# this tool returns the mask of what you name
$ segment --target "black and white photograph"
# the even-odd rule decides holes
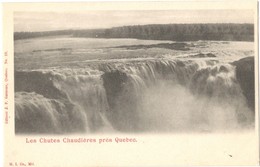
[[[178,10],[118,11],[92,11],[68,13],[64,12],[14,12],[14,43],[15,119],[15,134],[42,134],[91,133],[178,133],[201,132],[212,133],[220,131],[235,131],[246,130],[254,128],[255,111],[254,70],[254,16],[252,11],[248,10]]]

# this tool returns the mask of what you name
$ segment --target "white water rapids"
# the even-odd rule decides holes
[[[249,109],[244,95],[236,78],[235,66],[228,64],[222,64],[212,60],[192,60],[153,59],[142,61],[112,62],[99,64],[95,68],[91,67],[81,68],[62,68],[27,71],[16,71],[15,102],[16,126],[16,133],[87,133],[104,131],[107,132],[115,131],[130,132],[167,132],[190,131],[208,132],[230,130],[251,127],[254,123],[254,113]]]

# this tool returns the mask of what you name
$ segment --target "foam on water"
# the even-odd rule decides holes
[[[105,62],[91,67],[67,69],[69,68],[49,69],[30,71],[16,71],[15,75],[16,83],[15,87],[16,95],[15,99],[16,123],[16,132],[23,133],[60,133],[83,132],[87,133],[92,132],[104,131],[143,132],[156,132],[201,131],[220,131],[238,129],[253,126],[254,122],[254,112],[249,109],[244,95],[236,78],[235,66],[228,64],[215,64],[218,62],[211,60],[195,60],[151,59],[147,60],[120,62]]]

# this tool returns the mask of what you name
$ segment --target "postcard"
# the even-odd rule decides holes
[[[171,166],[182,165],[186,166],[237,165],[259,165],[258,82],[258,47],[257,0],[208,1],[103,2],[59,3],[3,3],[3,24],[4,102],[4,167],[73,167],[100,166]]]

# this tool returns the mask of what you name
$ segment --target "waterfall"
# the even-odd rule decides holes
[[[236,67],[231,64],[222,64],[212,60],[190,60],[153,59],[149,60],[121,61],[100,63],[94,67],[76,68],[58,68],[30,71],[15,71],[15,114],[16,124],[15,128],[17,133],[74,133],[78,132],[87,133],[105,131],[140,132],[153,131],[180,131],[185,130],[190,131],[212,131],[224,129],[231,129],[252,126],[254,118],[254,114],[249,108],[245,97],[236,76]]]

